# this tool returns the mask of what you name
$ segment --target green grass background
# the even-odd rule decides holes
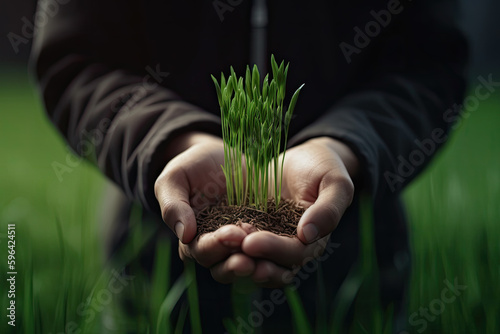
[[[107,328],[127,325],[127,321],[113,305],[117,298],[97,312],[91,322],[78,308],[88,300],[94,311],[102,307],[96,297],[109,280],[112,270],[122,269],[105,267],[99,243],[99,213],[106,209],[103,199],[104,179],[96,169],[83,162],[59,181],[52,167],[53,162],[65,164],[70,151],[44,115],[39,98],[23,68],[3,68],[0,84],[0,254],[0,333],[61,333],[105,333]],[[481,102],[479,108],[461,122],[448,143],[424,173],[407,188],[404,194],[410,220],[413,267],[410,294],[409,316],[441,298],[441,292],[446,286],[444,280],[452,282],[456,279],[467,288],[437,316],[427,322],[427,327],[409,325],[409,333],[470,333],[500,333],[500,293],[500,183],[500,91]],[[133,320],[138,331],[154,333],[156,328],[168,328],[177,333],[187,321],[196,329],[196,307],[183,304],[180,322],[171,324],[167,315],[180,294],[189,287],[189,301],[197,300],[192,271],[176,282],[168,282],[168,266],[158,266],[152,281],[137,276],[129,291],[148,311],[148,316]],[[16,223],[16,268],[18,273],[16,284],[16,329],[7,325],[6,311],[7,303],[7,223]],[[388,315],[376,308],[361,311],[372,315],[370,321],[360,315],[352,332],[374,333],[386,330]],[[312,324],[301,324],[300,307],[292,294],[288,293],[289,302],[296,311],[297,333]],[[159,245],[158,254],[162,254],[161,263],[168,263],[169,254],[164,251],[166,245]],[[132,252],[141,245],[136,239],[130,247]],[[472,80],[471,89],[479,83]],[[416,319],[426,319],[419,314]]]

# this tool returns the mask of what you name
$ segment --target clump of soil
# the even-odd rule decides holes
[[[228,206],[226,200],[222,200],[219,204],[206,207],[197,213],[198,236],[202,234],[212,232],[225,225],[231,224],[240,225],[245,222],[252,225],[258,230],[269,231],[281,236],[294,237],[297,233],[297,225],[305,209],[299,206],[295,202],[288,200],[281,200],[277,209],[273,199],[268,200],[268,208],[266,213],[251,206]]]

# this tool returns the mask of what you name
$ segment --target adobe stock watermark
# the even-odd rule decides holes
[[[332,242],[327,237],[319,240],[317,245],[313,252],[313,256],[304,259],[304,266],[294,266],[291,272],[283,274],[283,281],[288,281],[290,288],[294,291],[300,287],[303,281],[307,280],[317,270],[320,263],[326,261],[326,259],[334,253],[335,249],[339,248],[341,244]],[[270,317],[274,312],[277,307],[285,303],[286,297],[282,289],[276,288],[271,291],[269,299],[260,301],[255,300],[251,303],[256,309],[249,313],[245,320],[240,316],[237,317],[237,333],[253,333],[255,329],[261,327],[265,319]]]
[[[446,130],[442,128],[436,128],[431,131],[430,136],[421,140],[417,139],[414,140],[415,148],[404,158],[401,154],[397,158],[398,164],[395,171],[384,171],[384,177],[392,193],[399,190],[407,179],[415,173],[417,167],[423,164],[436,150],[439,145],[447,140]],[[472,93],[465,98],[462,104],[454,104],[443,113],[443,120],[447,123],[454,123],[452,130],[457,129],[462,123],[462,119],[467,119],[471,113],[479,108],[481,102],[489,98],[500,86],[500,81],[494,81],[491,72],[486,78],[481,75],[476,78],[480,82],[475,88]]]
[[[78,305],[76,313],[81,318],[85,318],[80,322],[72,321],[66,322],[64,332],[56,333],[57,334],[78,334],[82,332],[79,325],[82,325],[83,323],[88,324],[95,319],[96,315],[103,311],[113,300],[114,296],[118,295],[126,287],[134,280],[135,276],[131,275],[127,275],[123,273],[123,269],[119,272],[113,269],[111,272],[111,276],[106,287],[99,290],[92,295],[94,296],[88,296],[86,300]]]
[[[242,0],[213,0],[212,4],[221,22],[223,22],[225,18],[224,16],[226,12],[231,12],[244,1]]]
[[[374,19],[366,23],[363,30],[358,25],[353,28],[355,35],[353,39],[353,45],[343,41],[339,45],[340,48],[348,64],[352,63],[352,58],[354,54],[360,54],[364,48],[368,46],[373,38],[376,38],[382,31],[385,28],[391,23],[393,16],[401,13],[404,8],[400,1],[401,0],[390,0],[387,4],[387,9],[382,9],[378,11],[372,10],[371,9],[370,14]]]
[[[61,5],[65,5],[72,0],[42,0],[38,2],[37,12],[36,12],[31,20],[24,16],[20,19],[22,24],[20,30],[20,34],[12,32],[7,33],[7,37],[15,53],[18,54],[20,46],[28,44],[33,39],[35,28],[38,29],[44,26],[48,23],[48,20],[58,14]]]
[[[428,307],[420,307],[418,311],[412,313],[409,317],[409,324],[415,327],[419,326],[416,332],[421,333],[425,331],[428,325],[428,322],[433,322],[445,311],[446,305],[455,302],[459,296],[461,296],[462,292],[466,290],[467,285],[460,285],[456,276],[452,284],[447,278],[443,281],[446,287],[441,290],[440,298],[433,299],[429,304]],[[407,332],[402,332],[399,334],[407,334]]]
[[[162,72],[158,63],[153,69],[151,66],[146,66],[145,71],[149,73],[143,77],[142,83],[136,85],[132,91],[119,97],[111,103],[111,110],[113,114],[120,112],[117,117],[122,117],[130,112],[137,103],[147,95],[147,93],[155,89],[169,76],[169,72]],[[96,147],[102,144],[106,135],[111,127],[112,119],[107,117],[100,120],[96,128],[90,131],[84,130],[80,133],[80,137],[75,150],[85,157],[89,157],[93,155]],[[84,159],[72,153],[70,148],[68,147],[64,163],[57,161],[52,161],[51,166],[59,182],[63,182],[65,174],[72,173],[74,169],[78,167]]]

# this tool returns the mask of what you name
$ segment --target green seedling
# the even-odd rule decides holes
[[[298,97],[303,85],[298,88],[293,95],[286,112],[284,108],[287,75],[290,64],[285,65],[283,60],[279,66],[272,54],[271,61],[273,78],[269,81],[269,73],[262,81],[256,64],[251,71],[247,65],[245,77],[238,77],[232,67],[227,81],[222,72],[220,82],[212,75],[221,111],[222,135],[224,146],[224,166],[222,166],[226,181],[228,205],[252,205],[261,210],[267,211],[269,193],[274,193],[275,203],[279,206],[281,195],[284,162],[289,126]],[[284,139],[283,153],[280,157],[282,134]]]

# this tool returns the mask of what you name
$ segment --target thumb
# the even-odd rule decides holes
[[[317,199],[304,213],[299,222],[297,234],[299,239],[304,243],[308,244],[318,240],[323,237],[331,233],[337,226],[347,207],[351,204],[354,192],[354,187],[351,179],[347,176],[336,176],[328,182],[323,179],[320,185]]]
[[[190,205],[189,196],[190,191],[189,182],[187,176],[183,170],[171,171],[170,172],[167,167],[157,180],[155,184],[155,194],[161,209],[162,217],[167,226],[175,233],[181,242],[186,244],[192,241],[196,234],[197,226],[195,215],[193,210]]]

